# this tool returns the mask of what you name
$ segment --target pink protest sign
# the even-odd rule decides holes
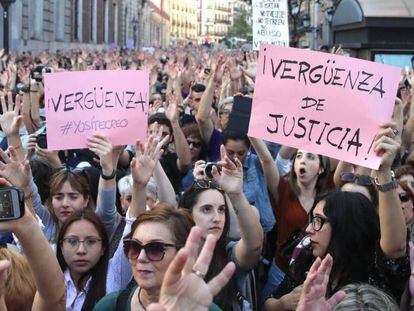
[[[252,136],[335,158],[378,170],[380,159],[373,151],[372,145],[380,124],[391,120],[401,69],[372,62],[330,54],[285,47],[274,46],[266,44],[261,46],[256,76],[255,88],[248,134]]]
[[[87,138],[95,133],[99,133],[108,136],[114,145],[122,145],[134,143],[136,139],[145,140],[147,127],[149,80],[149,74],[145,71],[135,71],[110,70],[106,71],[93,71],[50,73],[45,75],[45,103],[48,150],[52,150],[86,148]]]

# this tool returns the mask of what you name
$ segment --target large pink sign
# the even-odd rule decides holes
[[[372,62],[330,54],[285,47],[262,45],[257,70],[253,103],[249,131],[249,135],[342,160],[378,170],[380,159],[373,151],[372,145],[380,124],[391,120],[401,69]]]
[[[57,150],[86,148],[87,138],[95,133],[100,133],[109,137],[114,145],[122,145],[134,143],[136,139],[145,140],[147,127],[149,80],[149,74],[145,71],[135,71],[110,70],[106,71],[93,71],[50,73],[45,75],[45,103],[48,150]]]

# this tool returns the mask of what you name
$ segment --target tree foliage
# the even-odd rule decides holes
[[[236,13],[234,17],[233,25],[230,28],[228,34],[229,37],[235,37],[242,38],[246,39],[252,36],[252,26],[246,21],[249,19],[250,15],[246,10],[242,10],[242,11]]]

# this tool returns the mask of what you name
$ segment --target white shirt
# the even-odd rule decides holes
[[[80,311],[82,308],[87,293],[90,285],[91,278],[90,277],[86,283],[84,290],[78,293],[78,292],[77,288],[72,279],[70,273],[68,269],[66,269],[64,273],[66,289],[66,311]]]

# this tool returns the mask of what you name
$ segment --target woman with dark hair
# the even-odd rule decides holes
[[[43,230],[49,242],[54,246],[60,228],[64,221],[74,212],[85,210],[95,211],[87,176],[82,169],[72,169],[68,167],[62,168],[53,175],[50,180],[50,198],[45,202],[46,208],[42,203],[37,187],[34,182],[30,169],[24,171],[17,160],[7,162],[6,168],[9,179],[13,185],[24,188],[28,194],[28,198],[33,202],[34,210],[41,220],[44,226]],[[113,148],[109,139],[100,135],[94,135],[88,139],[88,145],[91,151],[95,152],[100,158],[100,164],[102,168],[99,185],[98,204],[96,212],[103,222],[107,231],[108,236],[112,235],[116,225],[115,222],[116,210],[115,206],[116,180],[115,168],[118,161],[119,154],[121,150]]]
[[[205,240],[208,234],[213,234],[217,239],[217,246],[213,254],[212,263],[207,271],[201,271],[205,276],[206,282],[210,280],[223,269],[230,260],[236,262],[236,273],[231,280],[213,300],[222,310],[247,310],[254,307],[254,294],[249,282],[249,273],[260,259],[263,239],[263,232],[257,212],[248,202],[243,193],[243,172],[241,163],[236,157],[233,163],[226,153],[224,146],[221,146],[221,161],[217,163],[221,168],[220,175],[215,165],[212,170],[213,180],[199,179],[194,182],[192,187],[184,193],[179,203],[179,207],[190,210],[196,225],[202,229],[202,236]],[[230,224],[230,212],[227,197],[231,203],[234,209],[240,230],[241,239],[237,241],[230,241],[228,235]]]
[[[104,226],[97,215],[93,211],[84,210],[75,212],[66,219],[63,224],[58,235],[57,254],[58,261],[61,268],[64,273],[66,289],[66,307],[72,310],[92,310],[95,305],[106,293],[106,278],[108,266],[109,250],[109,246],[108,237]]]
[[[182,128],[183,132],[189,146],[191,155],[191,165],[186,174],[182,177],[180,185],[180,192],[183,192],[191,186],[194,180],[193,170],[195,165],[197,161],[203,161],[197,163],[205,163],[206,157],[205,151],[206,152],[204,143],[202,139],[198,125],[196,123],[192,123],[186,125]]]
[[[294,154],[291,169],[286,179],[280,176],[279,171],[272,156],[262,140],[255,138],[250,138],[253,146],[256,151],[262,165],[266,180],[270,198],[274,214],[277,221],[274,236],[268,236],[269,241],[276,241],[273,246],[276,250],[275,254],[268,273],[268,279],[262,291],[262,299],[267,298],[271,293],[275,287],[279,285],[288,269],[291,253],[294,247],[300,240],[303,232],[306,227],[309,213],[314,203],[315,197],[326,190],[327,181],[330,174],[330,163],[329,159],[320,155],[301,149],[296,150]],[[289,150],[290,153],[295,149],[283,146],[281,150]],[[297,302],[299,298],[299,293],[295,298]]]
[[[405,222],[407,229],[407,240],[413,242],[414,240],[414,198],[413,193],[407,183],[399,180],[397,181],[398,185],[397,190],[400,202],[400,205],[403,211]]]
[[[356,282],[365,282],[390,292],[398,302],[410,273],[409,259],[407,253],[405,223],[397,192],[397,184],[391,172],[391,166],[400,146],[394,124],[386,124],[376,137],[373,148],[382,157],[379,169],[376,173],[375,181],[378,192],[379,204],[378,211],[369,199],[361,193],[336,191],[323,196],[313,207],[310,213],[309,224],[306,230],[311,242],[308,248],[309,252],[303,251],[292,265],[281,286],[274,292],[274,297],[267,300],[265,306],[266,310],[284,310],[289,309],[285,299],[293,289],[299,291],[314,257],[324,258],[329,253],[332,257],[334,262],[329,278],[327,294],[328,297],[345,285]]]

